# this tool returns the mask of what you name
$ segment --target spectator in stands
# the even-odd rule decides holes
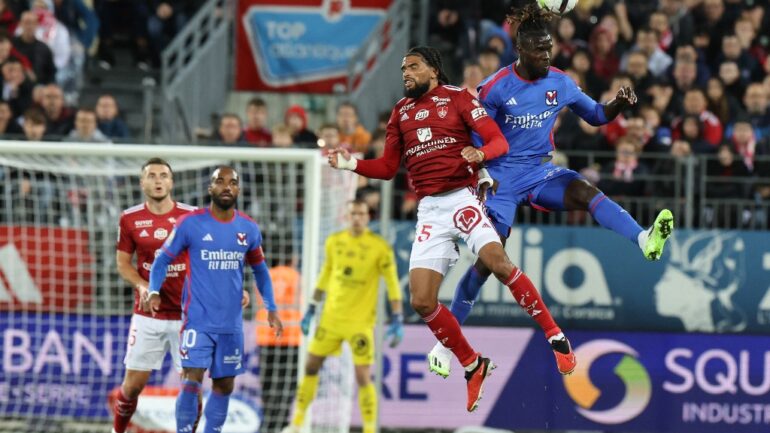
[[[693,16],[683,0],[660,0],[660,10],[667,18],[676,44],[689,43],[693,40],[695,33],[695,24]]]
[[[92,8],[87,5],[83,0],[53,0],[54,11],[56,19],[64,25],[68,30],[73,41],[76,41],[80,46],[78,50],[82,49],[84,54],[90,49],[98,33],[100,23],[97,15]]]
[[[371,139],[371,134],[360,124],[356,106],[351,102],[343,102],[338,106],[336,116],[336,122],[339,132],[339,141],[350,146],[353,152],[365,154],[367,152]]]
[[[98,129],[107,137],[111,139],[125,140],[129,138],[129,133],[128,128],[124,120],[119,117],[119,110],[117,102],[113,96],[109,94],[103,94],[98,98],[95,111],[98,123]]]
[[[103,134],[97,127],[97,116],[94,110],[86,108],[79,108],[75,116],[75,127],[65,139],[65,141],[96,143],[109,143],[111,142],[108,137]]]
[[[743,16],[737,19],[734,25],[734,31],[740,43],[741,48],[746,52],[758,63],[763,63],[767,54],[766,49],[760,44],[757,38],[757,32],[750,18]],[[763,14],[767,12],[760,8]]]
[[[597,100],[601,94],[607,87],[606,81],[601,80],[595,76],[592,70],[592,62],[589,51],[582,49],[576,50],[572,57],[571,62],[572,69],[579,77],[584,89],[588,95]]]
[[[298,105],[293,105],[288,107],[285,113],[284,120],[286,124],[292,132],[292,137],[293,141],[298,147],[307,148],[316,148],[318,137],[311,131],[307,127],[307,115],[305,109]]]
[[[294,144],[290,128],[286,125],[281,123],[273,127],[272,132],[272,146],[279,148],[291,148]]]
[[[69,133],[73,129],[74,121],[74,111],[70,108],[65,106],[63,93],[60,87],[55,84],[48,84],[43,91],[43,102],[42,106],[48,119],[47,130],[49,135],[63,136]]]
[[[30,61],[24,56],[14,49],[10,38],[7,34],[0,32],[0,65],[10,58],[15,58],[21,62],[25,73],[32,82],[36,81],[36,77],[32,69]]]
[[[160,67],[160,55],[164,48],[171,42],[178,32],[182,30],[188,20],[188,12],[186,8],[186,1],[182,0],[151,0],[147,2],[152,11],[149,15],[146,22],[147,30],[152,66],[156,68]]]
[[[604,27],[598,26],[592,31],[589,43],[589,49],[592,59],[592,72],[597,78],[608,81],[617,73],[619,69],[620,61],[615,49],[616,42],[608,29]]]
[[[709,160],[707,166],[707,176],[720,179],[716,182],[709,182],[708,187],[708,194],[709,198],[726,198],[730,199],[743,198],[747,198],[748,194],[748,185],[744,183],[734,182],[723,182],[727,178],[748,178],[750,174],[749,170],[743,162],[736,158],[729,144],[723,144],[718,147],[717,160]]]
[[[17,59],[13,58],[9,58],[2,65],[2,79],[3,83],[2,92],[2,99],[8,102],[14,117],[18,117],[22,115],[25,110],[31,106],[32,102],[32,91],[33,85],[24,72],[21,62]]]
[[[444,61],[445,71],[450,78],[457,78],[460,74],[461,65],[470,52],[470,25],[467,21],[470,17],[461,13],[461,2],[457,0],[439,0],[431,2],[431,7],[429,27],[429,44],[440,50]]]
[[[768,109],[768,96],[763,85],[759,83],[751,83],[746,89],[743,100],[746,111],[750,121],[755,130],[755,134],[759,140],[770,135],[770,113]]]
[[[704,126],[699,117],[695,115],[686,115],[682,118],[681,125],[681,138],[688,142],[691,150],[697,154],[705,154],[714,152],[714,146],[707,141],[705,139],[703,135]]]
[[[8,101],[0,100],[0,135],[10,139],[16,138],[12,136],[22,134],[22,129],[16,121]]]
[[[503,27],[490,20],[485,20],[481,22],[481,47],[493,50],[499,55],[501,64],[507,65],[513,63],[518,57],[518,55],[512,41],[511,36]]]
[[[723,126],[719,120],[714,114],[707,110],[707,99],[703,90],[699,88],[692,88],[685,93],[683,105],[684,116],[696,116],[699,120],[703,139],[709,144],[709,148],[701,148],[692,143],[694,152],[698,153],[707,152],[714,152],[723,139]],[[672,122],[672,135],[675,140],[682,137],[682,124],[683,117],[680,116]]]
[[[478,97],[477,87],[485,77],[484,77],[482,69],[478,63],[469,63],[465,65],[463,72],[463,81],[460,86],[460,87],[465,89],[475,97]]]
[[[637,31],[635,50],[640,51],[645,54],[648,60],[648,67],[651,74],[656,77],[663,76],[669,68],[673,62],[672,58],[661,49],[659,45],[659,41],[657,33],[649,27],[646,26],[641,28]],[[622,64],[624,68],[628,62],[628,54],[623,60]]]
[[[351,148],[349,144],[341,141],[341,135],[339,127],[334,123],[325,123],[320,126],[319,131],[319,137],[317,141],[317,146],[321,149],[323,154],[325,155],[332,149],[344,148],[352,152]]]
[[[585,49],[586,45],[584,41],[575,38],[575,24],[571,17],[567,16],[560,18],[557,22],[557,30],[555,36],[555,43],[558,47],[558,54],[552,62],[554,66],[560,69],[565,70],[570,67],[573,56],[578,49]]]
[[[640,50],[629,53],[626,60],[625,71],[633,80],[633,87],[638,95],[646,95],[649,88],[652,84],[654,79],[648,72],[648,57],[643,51]]]
[[[218,144],[236,146],[238,146],[246,144],[244,137],[243,129],[241,119],[237,114],[231,113],[225,113],[220,117],[217,130],[213,139]]]
[[[18,20],[16,14],[8,6],[6,0],[0,0],[0,30],[6,34],[14,34],[16,28],[18,24]]]
[[[639,109],[639,114],[644,120],[645,128],[649,133],[651,137],[649,141],[645,147],[644,152],[668,152],[671,145],[671,131],[668,125],[663,125],[660,113],[655,108],[650,105],[642,105]]]
[[[739,104],[731,95],[725,93],[725,89],[721,80],[717,77],[712,77],[707,81],[706,93],[708,101],[707,110],[715,114],[723,125],[730,124],[735,115],[742,110]]]
[[[37,25],[35,29],[35,35],[37,39],[45,43],[50,49],[53,55],[53,60],[56,67],[56,82],[61,86],[66,82],[71,71],[67,70],[72,56],[72,49],[69,32],[65,26],[60,22],[56,18],[53,11],[49,9],[48,4],[45,0],[33,0],[32,12],[37,16]]]
[[[699,9],[695,9],[697,26],[696,35],[704,35],[708,36],[708,43],[706,46],[706,54],[708,59],[716,59],[721,51],[722,41],[723,35],[732,28],[731,23],[732,17],[725,13],[725,8],[723,0],[703,0]]]
[[[270,130],[266,128],[268,112],[266,102],[260,98],[253,98],[248,103],[246,109],[246,127],[244,130],[244,137],[246,141],[257,147],[271,147],[273,139]]]
[[[39,109],[34,107],[29,109],[24,113],[23,120],[23,127],[24,139],[30,141],[40,141],[44,140],[46,133],[46,118],[44,113]]]
[[[735,151],[743,161],[748,170],[754,172],[754,159],[756,154],[757,140],[754,130],[748,118],[742,117],[736,121],[732,128],[732,135],[727,137],[732,144]]]
[[[679,185],[679,192],[680,196],[684,197],[685,188],[684,187],[684,182],[679,182],[674,180],[677,171],[676,166],[679,164],[684,164],[692,155],[692,149],[688,141],[679,139],[673,141],[669,152],[670,158],[661,159],[657,161],[653,170],[654,174],[662,179],[656,181],[654,189],[656,197],[674,197],[676,194],[676,186]],[[698,185],[695,181],[696,191],[699,190]]]
[[[658,10],[651,13],[648,19],[648,26],[655,32],[658,42],[658,47],[666,53],[671,53],[675,47],[674,40],[674,36],[668,16],[660,10]]]
[[[758,80],[762,78],[762,70],[757,60],[749,54],[747,50],[743,49],[739,37],[733,33],[729,33],[724,35],[722,39],[722,51],[716,62],[718,64],[728,61],[735,62],[740,71],[741,81],[745,82],[749,82],[753,80]]]
[[[38,24],[38,16],[33,12],[26,12],[21,15],[19,28],[21,33],[13,39],[13,46],[17,50],[30,61],[36,78],[38,83],[47,84],[54,82],[56,74],[56,66],[55,66],[52,52],[48,45],[37,39],[36,35]]]
[[[711,77],[710,68],[705,57],[705,51],[696,49],[692,44],[685,44],[677,47],[674,59],[674,63],[670,69],[669,75],[673,75],[673,71],[675,63],[681,63],[688,62],[695,63],[696,73],[695,84],[705,86],[706,82]]]
[[[646,181],[644,177],[650,175],[650,170],[643,162],[639,160],[639,150],[636,138],[625,136],[618,140],[616,148],[616,156],[615,160],[602,175],[597,187],[610,196],[636,197],[645,195],[647,191]]]
[[[718,74],[719,77],[724,84],[726,93],[728,94],[737,100],[741,100],[748,82],[743,79],[738,64],[732,61],[725,61],[719,65]]]
[[[685,93],[690,89],[696,86],[697,70],[697,63],[693,62],[678,61],[674,64],[673,75],[674,80],[673,85],[673,94],[670,98],[670,104],[666,110],[668,115],[676,115],[681,114],[684,97]]]
[[[489,48],[485,48],[479,53],[478,58],[478,62],[482,70],[484,77],[488,77],[499,70],[501,66],[501,62],[499,54],[495,51]]]

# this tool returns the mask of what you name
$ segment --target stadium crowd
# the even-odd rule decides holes
[[[770,42],[770,11],[766,1],[746,0],[581,0],[573,12],[552,21],[553,50],[552,64],[568,73],[591,98],[608,102],[621,86],[633,86],[640,102],[606,126],[593,127],[568,110],[561,111],[554,134],[556,161],[577,170],[613,197],[682,196],[683,183],[671,181],[676,165],[692,156],[709,155],[695,171],[696,191],[708,177],[708,198],[770,200]],[[116,39],[129,37],[136,64],[143,68],[157,68],[160,51],[200,3],[193,1],[110,1],[64,0],[0,1],[0,62],[4,89],[0,103],[0,133],[30,140],[53,139],[100,142],[131,139],[115,96],[102,94],[94,107],[76,105],[86,57],[106,69],[115,63],[110,51]],[[343,146],[372,158],[382,153],[388,113],[383,113],[378,126],[369,131],[358,122],[357,107],[348,101],[338,105],[334,119],[317,118],[300,105],[291,105],[283,114],[283,123],[268,124],[268,112],[274,109],[258,97],[250,100],[241,113],[223,113],[206,139],[206,143],[243,146],[313,148],[329,149]],[[478,1],[438,0],[430,2],[428,44],[441,49],[449,78],[472,93],[484,78],[517,59],[515,29],[505,18],[513,0]],[[396,189],[402,195],[394,214],[398,218],[414,218],[417,201],[405,172],[397,177]],[[376,210],[380,199],[377,181],[361,181],[360,195]],[[598,158],[579,152],[568,158],[561,151],[594,151]],[[321,125],[314,131],[307,125]]]

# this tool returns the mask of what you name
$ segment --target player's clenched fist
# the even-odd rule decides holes
[[[347,150],[343,149],[330,149],[328,156],[328,161],[331,167],[339,169],[355,170],[357,164],[357,160],[351,156]]]
[[[484,152],[472,146],[467,146],[462,149],[461,154],[464,159],[470,163],[478,163],[483,162],[485,157]]]

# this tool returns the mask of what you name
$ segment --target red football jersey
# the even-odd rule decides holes
[[[196,209],[192,206],[177,202],[171,211],[162,215],[158,215],[151,213],[145,204],[137,205],[127,209],[123,212],[120,219],[118,239],[116,249],[130,254],[137,253],[137,270],[140,276],[148,281],[151,267],[156,255],[180,217]],[[161,299],[160,309],[156,314],[155,318],[170,320],[181,320],[181,304],[182,288],[187,271],[187,257],[185,253],[175,259],[168,267],[167,274],[160,293]],[[153,316],[140,310],[138,291],[135,291],[134,313],[149,317]]]
[[[438,194],[476,183],[476,166],[467,162],[461,155],[462,148],[472,146],[471,131],[478,131],[488,144],[494,142],[492,147],[485,146],[487,160],[507,152],[507,144],[499,129],[480,104],[471,94],[461,88],[445,85],[440,85],[416,99],[404,98],[397,103],[392,112],[387,126],[385,154],[383,158],[389,172],[395,159],[396,166],[403,159],[418,197]],[[366,176],[381,178],[382,174],[376,165],[382,165],[379,160],[358,161],[357,172]]]

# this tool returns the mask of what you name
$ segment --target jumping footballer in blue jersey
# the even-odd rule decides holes
[[[591,125],[602,125],[612,120],[624,109],[636,103],[637,97],[631,88],[622,87],[614,99],[605,104],[598,103],[585,94],[567,74],[550,66],[553,41],[547,29],[551,15],[532,3],[522,7],[514,7],[507,20],[518,25],[517,47],[520,55],[518,61],[501,69],[483,81],[479,87],[479,99],[489,116],[495,120],[509,143],[509,153],[487,162],[488,174],[500,184],[486,202],[488,213],[503,241],[509,236],[518,206],[524,204],[541,210],[554,211],[584,210],[589,212],[600,225],[619,234],[639,246],[647,260],[659,260],[666,241],[673,231],[673,215],[668,209],[662,210],[651,227],[646,231],[622,208],[575,171],[557,166],[550,162],[550,152],[554,150],[553,127],[559,111],[566,106]],[[462,277],[455,292],[451,310],[461,324],[465,321],[483,285],[491,272],[478,260]],[[438,343],[428,356],[430,371],[447,378],[450,371],[451,353]],[[558,335],[548,339],[555,352],[568,353],[571,349],[566,338]]]
[[[177,433],[191,433],[198,413],[198,396],[205,371],[209,370],[213,382],[212,391],[204,410],[206,420],[204,433],[220,432],[226,420],[229,398],[233,390],[235,376],[244,373],[243,354],[242,308],[244,265],[251,266],[257,286],[268,312],[268,320],[278,336],[282,331],[282,325],[276,312],[272,284],[261,246],[262,236],[258,226],[250,217],[234,208],[240,189],[238,172],[224,165],[213,172],[208,190],[212,200],[210,206],[185,215],[177,221],[175,228],[162,247],[151,268],[149,287],[150,296],[149,303],[153,313],[161,306],[159,293],[168,266],[176,256],[187,249],[189,257],[182,298],[183,313],[180,348],[183,371],[183,381],[176,405]]]

